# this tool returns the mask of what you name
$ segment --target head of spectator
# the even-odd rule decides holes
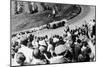
[[[19,45],[14,48],[14,49],[17,54],[19,48],[21,48],[21,45]]]
[[[27,44],[27,47],[32,48],[33,48],[32,42],[29,41]]]
[[[34,35],[30,34],[28,37],[28,39],[31,43],[33,41]]]
[[[22,45],[27,46],[28,40],[28,38],[24,38],[26,39],[21,40],[21,44],[24,44]]]
[[[18,46],[19,43],[17,41],[13,41],[15,42],[11,45],[14,47]]]
[[[38,48],[39,47],[39,43],[37,41],[33,40],[32,43],[33,48]]]
[[[45,53],[47,50],[47,46],[45,46],[41,45],[40,47],[39,45],[39,49],[41,53]]]
[[[41,59],[40,60],[45,58],[45,57],[40,51],[37,47],[36,49],[34,49],[33,53],[33,57],[37,59]]]
[[[16,61],[18,64],[23,65],[26,59],[25,55],[21,52],[20,52],[18,53],[17,53],[16,57]]]

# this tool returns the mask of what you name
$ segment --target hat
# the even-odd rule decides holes
[[[55,52],[57,55],[62,53],[66,51],[66,49],[67,49],[65,45],[60,45],[56,47],[55,48]]]

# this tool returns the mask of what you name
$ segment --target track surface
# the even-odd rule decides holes
[[[81,6],[82,10],[82,11],[79,15],[72,19],[67,22],[71,25],[69,25],[70,27],[70,28],[74,29],[76,25],[77,26],[81,26],[79,25],[84,24],[85,21],[90,22],[90,20],[95,18],[95,6],[83,6],[85,5]],[[48,35],[48,37],[50,37],[56,34],[62,36],[64,35],[62,34],[66,33],[64,31],[65,27],[61,27],[56,29],[50,30],[43,30],[36,32],[33,33],[34,35],[39,36],[43,36]]]
[[[81,13],[79,15],[71,19],[71,20],[68,21],[69,22],[69,24],[73,24],[74,23],[74,24],[77,24],[77,23],[79,24],[82,23],[84,20],[87,20],[88,21],[88,19],[95,17],[95,6],[89,6],[89,5],[81,5],[81,8],[82,10],[81,10]],[[21,31],[26,29],[30,29],[30,27],[28,27],[28,26],[30,26],[31,23],[29,25],[27,25],[28,23],[27,19],[23,19],[27,21],[27,23],[26,23],[25,24],[23,23],[23,25],[21,24],[23,26],[22,29],[17,29],[17,30],[12,29],[12,28],[14,28],[15,26],[12,26],[11,30],[12,32]],[[44,22],[40,20],[38,23],[39,23],[40,26]],[[48,21],[49,19],[45,19],[45,17],[44,17],[45,21]],[[26,28],[24,28],[25,25],[27,25],[27,27]],[[20,21],[21,19],[19,19]],[[29,18],[28,20],[30,20]],[[12,20],[11,22],[13,22]],[[13,25],[13,23],[11,25]],[[32,21],[35,22],[35,21]],[[79,22],[81,22],[79,23]],[[34,19],[34,18],[33,18]],[[23,22],[23,21],[22,21]],[[19,25],[20,26],[20,25]]]

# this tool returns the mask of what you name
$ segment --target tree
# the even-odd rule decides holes
[[[32,13],[30,11],[31,8],[30,7],[30,2],[24,2],[24,12],[28,13]]]
[[[15,15],[17,11],[17,1],[11,1],[11,9],[12,15]]]

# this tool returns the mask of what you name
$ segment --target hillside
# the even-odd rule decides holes
[[[11,11],[12,9],[11,14],[11,31],[14,32],[23,30],[28,29],[33,27],[37,27],[51,22],[54,21],[60,20],[64,18],[69,19],[70,19],[79,14],[81,10],[80,11],[80,6],[72,5],[66,4],[68,5],[63,4],[51,3],[46,3],[36,2],[35,5],[37,5],[38,9],[38,12],[34,13],[30,13],[26,12],[29,11],[25,9],[27,8],[24,8],[23,12],[18,14],[13,14],[14,12],[13,13],[14,8],[12,7],[14,4],[11,5]],[[54,16],[52,12],[53,12],[53,8],[56,12],[56,16]],[[46,9],[45,7],[49,7],[51,9]],[[24,2],[26,3],[23,3],[24,6],[27,2]],[[23,1],[18,1],[21,2]],[[44,4],[46,5],[43,5]]]

